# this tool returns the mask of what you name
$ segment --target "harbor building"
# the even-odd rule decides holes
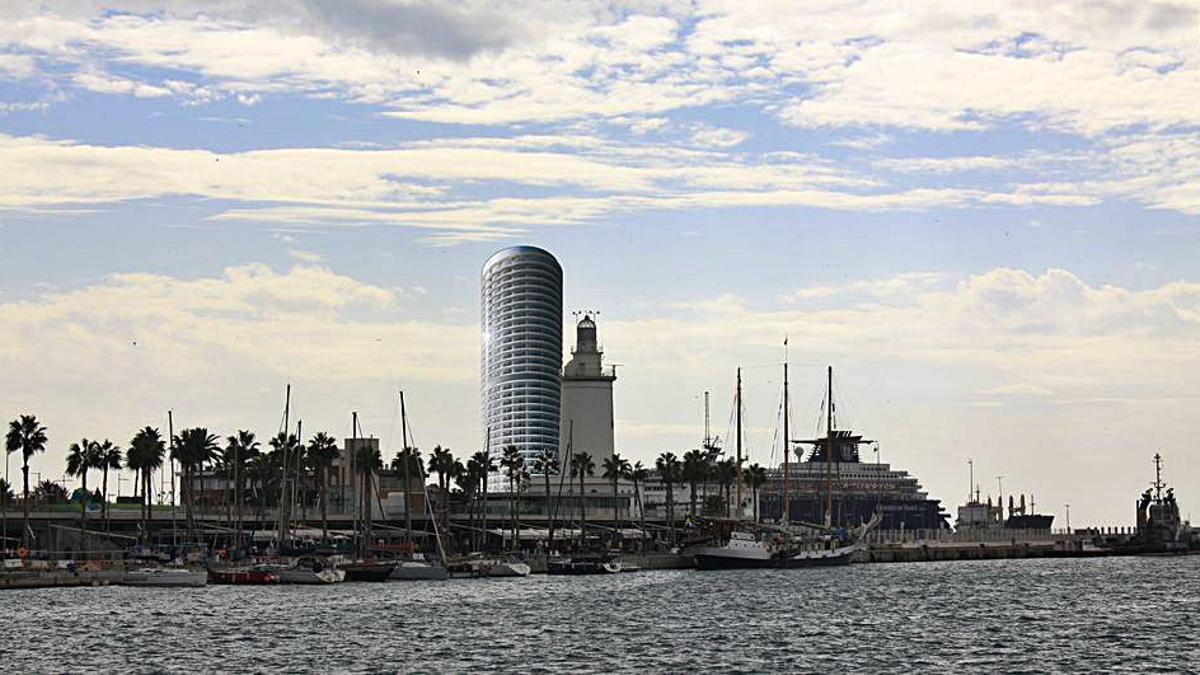
[[[614,455],[614,431],[613,388],[616,377],[615,369],[603,367],[603,354],[598,342],[596,322],[586,313],[576,326],[576,343],[570,360],[563,369],[562,382],[562,403],[560,448],[570,448],[575,453],[588,452],[598,467]]]
[[[563,351],[563,273],[559,262],[548,251],[532,246],[517,246],[501,250],[489,258],[481,270],[481,386],[482,420],[487,451],[498,460],[508,445],[516,446],[530,464],[547,447],[558,453],[561,430],[561,375]]]

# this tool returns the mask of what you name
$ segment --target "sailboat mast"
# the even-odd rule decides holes
[[[832,366],[829,366],[827,372],[827,444],[826,448],[827,478],[826,490],[827,494],[825,520],[827,526],[832,526],[832,473],[834,442],[833,419],[832,378]]]
[[[177,534],[175,472],[175,437],[173,431],[173,411],[168,409],[168,427],[170,454],[169,458],[171,479],[172,532],[173,547],[178,547]]]
[[[287,521],[286,508],[289,459],[288,452],[288,433],[290,425],[290,383],[286,386],[284,418],[282,427],[281,446],[282,457],[280,495],[278,505],[278,520],[277,545],[281,548],[284,542]]]
[[[788,382],[788,364],[785,359],[783,371],[784,381],[783,396],[783,486],[783,502],[781,520],[782,524],[786,526],[790,516],[789,483],[790,460],[789,415]]]
[[[411,495],[411,469],[412,457],[410,456],[405,402],[403,390],[399,390],[399,397],[402,431],[402,460],[406,465],[405,470],[400,473],[406,482],[403,488],[406,525],[405,542],[412,544]],[[422,484],[424,487],[424,480],[422,476]]]
[[[742,388],[741,369],[740,366],[737,370],[736,412],[736,507],[739,520],[742,514],[742,465],[743,461],[742,452]]]

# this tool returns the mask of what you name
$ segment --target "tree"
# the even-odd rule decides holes
[[[705,479],[707,474],[706,455],[702,450],[694,449],[685,453],[683,457],[681,477],[690,487],[690,502],[689,513],[694,517],[696,513],[696,506],[698,494],[697,485]]]
[[[109,509],[107,495],[107,482],[109,470],[119,471],[122,467],[123,454],[120,448],[107,439],[98,445],[98,456],[99,466],[102,470],[102,515],[104,519],[106,532],[110,529],[109,518]]]
[[[649,469],[643,466],[640,461],[634,464],[627,472],[627,477],[633,484],[635,500],[638,508],[639,518],[641,524],[641,528],[644,536],[646,531],[644,509],[640,492],[640,487],[649,476]]]
[[[629,462],[622,458],[616,452],[610,457],[606,458],[603,463],[603,477],[611,481],[612,485],[613,506],[614,518],[614,540],[620,528],[620,517],[618,493],[618,484],[620,479],[625,475],[629,468]]]
[[[126,454],[126,466],[135,469],[138,473],[141,484],[142,494],[142,520],[141,527],[143,532],[147,533],[147,521],[151,519],[152,512],[151,489],[153,472],[161,468],[166,454],[165,442],[157,428],[147,426],[137,432],[130,442],[130,446]]]
[[[497,471],[497,466],[494,458],[485,449],[474,453],[470,460],[479,467],[479,475],[481,483],[480,498],[480,509],[483,533],[483,548],[487,548],[487,515],[489,479],[491,473]]]
[[[87,527],[87,506],[90,500],[90,493],[87,486],[87,475],[90,470],[99,466],[100,462],[100,452],[98,443],[84,438],[80,442],[71,444],[68,451],[66,473],[70,475],[81,479],[80,504],[80,542],[83,543]]]
[[[355,455],[355,467],[362,484],[360,509],[363,531],[360,536],[359,554],[365,557],[369,543],[368,538],[372,531],[370,503],[372,494],[371,488],[375,472],[382,468],[382,460],[379,449],[365,443],[358,446]]]
[[[674,502],[673,488],[680,480],[681,467],[680,462],[674,453],[668,451],[660,454],[656,461],[656,467],[665,486],[666,491],[668,526],[674,534],[675,525]]]
[[[544,448],[534,462],[534,472],[542,475],[544,480],[546,514],[548,521],[548,542],[552,545],[554,537],[554,515],[551,503],[551,475],[559,473],[560,467],[557,452],[551,448]]]
[[[580,519],[580,547],[582,548],[585,540],[586,514],[584,494],[585,486],[585,477],[593,475],[595,470],[595,464],[590,453],[583,452],[572,456],[571,461],[572,473],[579,478],[579,482],[580,492],[579,497]]]
[[[272,456],[272,462],[278,472],[279,495],[277,506],[281,523],[290,523],[290,501],[287,495],[288,476],[299,455],[300,441],[296,435],[281,431],[268,442],[273,447]],[[278,544],[283,545],[282,541]]]
[[[250,464],[261,453],[261,445],[257,440],[256,436],[251,430],[239,430],[236,435],[227,436],[222,462],[232,479],[234,496],[233,500],[236,505],[236,517],[238,540],[235,550],[240,550],[244,531],[244,491],[245,475]]]
[[[49,480],[43,479],[36,486],[32,494],[33,499],[39,503],[44,505],[57,504],[66,504],[70,502],[70,497],[65,487],[59,484]]]
[[[339,457],[339,450],[336,440],[326,432],[319,432],[310,439],[306,455],[318,482],[318,490],[321,507],[322,529],[322,540],[328,540],[328,512],[327,508],[329,473],[334,461]]]
[[[194,502],[195,498],[195,473],[216,457],[219,450],[217,436],[208,433],[208,429],[196,427],[182,430],[175,438],[172,449],[172,459],[179,463],[183,474],[183,481],[186,519],[194,540],[195,538]]]
[[[22,543],[27,549],[30,542],[29,509],[29,461],[35,454],[44,452],[47,441],[46,428],[40,424],[34,415],[21,415],[18,419],[11,421],[6,436],[6,453],[20,451],[22,456],[23,490],[23,520]]]
[[[761,487],[766,484],[767,478],[767,469],[756,463],[749,466],[744,473],[744,481],[751,490],[754,504],[754,510],[753,510],[755,522],[759,522],[759,509],[758,494]]]
[[[443,530],[448,526],[450,481],[454,470],[455,460],[450,450],[437,445],[431,453],[429,464],[430,471],[438,474],[438,484],[443,514]]]
[[[514,540],[519,545],[519,525],[514,504],[518,498],[519,482],[525,469],[525,458],[516,446],[510,445],[504,448],[500,464],[504,470],[509,482],[509,514]]]
[[[397,452],[392,462],[392,470],[401,474],[403,482],[404,505],[406,529],[405,538],[407,542],[412,542],[412,523],[411,510],[412,502],[411,493],[412,478],[414,474],[418,476],[424,486],[424,480],[420,453],[417,448],[406,446]]]
[[[730,512],[731,490],[737,478],[737,469],[735,460],[732,458],[727,458],[716,462],[713,473],[718,485],[718,496],[723,495],[724,513],[726,518],[730,517]]]

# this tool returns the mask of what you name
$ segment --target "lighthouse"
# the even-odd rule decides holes
[[[603,367],[603,354],[598,341],[596,323],[588,313],[576,324],[576,342],[569,361],[563,369],[561,393],[561,428],[560,455],[565,461],[568,445],[573,454],[589,453],[597,466],[602,466],[604,461],[614,454],[613,385],[616,378],[615,369]]]

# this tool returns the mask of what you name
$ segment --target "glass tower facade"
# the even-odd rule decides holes
[[[488,259],[483,268],[481,282],[481,389],[483,422],[489,454],[498,459],[507,445],[517,446],[530,464],[546,447],[557,453],[560,439],[562,343],[563,331],[562,267],[550,252],[531,246],[519,246],[501,250]]]

